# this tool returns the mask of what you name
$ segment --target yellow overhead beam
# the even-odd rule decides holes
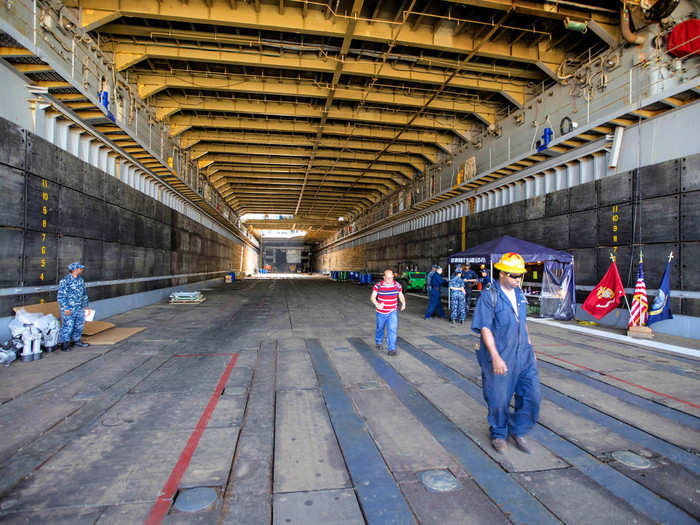
[[[486,8],[503,11],[512,10],[517,13],[544,18],[563,20],[568,17],[578,20],[595,20],[599,22],[612,24],[619,21],[616,9],[606,9],[593,6],[589,7],[583,2],[548,2],[529,0],[449,0],[453,3],[476,7]]]
[[[323,108],[301,103],[253,100],[224,99],[209,97],[160,96],[152,99],[151,105],[155,108],[158,120],[165,119],[180,111],[221,112],[279,117],[280,116],[307,119],[322,119]],[[331,107],[328,111],[328,119],[396,126],[404,126],[410,123],[411,126],[452,131],[465,140],[470,140],[471,123],[449,115],[441,116],[424,114],[412,120],[413,113],[375,109],[361,109],[338,107]]]
[[[202,142],[215,142],[239,144],[255,144],[298,146],[311,147],[313,140],[310,136],[285,134],[269,134],[245,132],[199,131],[187,131],[181,135],[181,147],[186,149]],[[328,148],[343,148],[374,151],[382,151],[385,147],[387,142],[364,140],[342,139],[324,136],[319,143],[319,147]],[[432,163],[436,163],[438,159],[438,148],[432,146],[420,144],[409,144],[395,143],[389,147],[389,153],[405,153],[421,155]]]
[[[217,154],[221,153],[241,155],[256,155],[309,158],[313,152],[310,148],[238,144],[221,144],[213,143],[197,145],[190,149],[192,157],[195,160],[209,154]],[[376,157],[375,153],[360,151],[350,151],[327,149],[316,149],[315,156],[319,158],[367,160],[372,160]],[[386,163],[411,165],[416,171],[425,171],[425,162],[416,156],[386,153],[381,156],[379,160]]]
[[[253,6],[239,2],[235,10],[226,2],[219,1],[203,2],[191,2],[184,9],[181,0],[66,0],[68,6],[118,12],[122,16],[178,21],[199,24],[203,23],[295,34],[308,34],[341,39],[345,37],[349,25],[355,23],[353,39],[383,43],[395,41],[396,45],[422,48],[467,55],[475,50],[478,56],[540,65],[549,75],[565,57],[564,51],[555,49],[547,50],[547,44],[534,46],[519,42],[514,44],[503,40],[481,43],[466,32],[456,35],[452,32],[434,31],[431,26],[422,25],[408,31],[401,31],[396,38],[396,24],[378,20],[357,20],[348,16],[332,16],[328,19],[323,11],[301,7],[289,5],[282,15],[276,5],[261,4],[258,10]]]
[[[355,177],[347,177],[318,175],[311,171],[308,177],[309,184],[322,182],[326,184],[345,187],[353,183],[362,189],[363,187],[387,192],[392,190],[397,186],[389,181],[378,179],[372,179],[364,177],[357,182]],[[239,181],[264,184],[288,184],[293,185],[302,183],[305,171],[294,177],[284,176],[270,176],[266,175],[261,177],[259,173],[238,172],[230,173],[224,176],[212,184],[217,188],[234,181]]]
[[[262,44],[262,40],[256,36],[235,35],[230,33],[166,29],[161,29],[152,27],[112,23],[101,28],[100,32],[105,34],[163,40],[184,41],[192,41],[202,43],[213,43],[217,45],[247,45],[251,47],[258,47]],[[454,69],[459,66],[463,70],[498,77],[505,77],[511,79],[542,80],[542,73],[525,67],[516,67],[512,65],[504,66],[493,64],[467,63],[460,66],[459,61],[449,58],[433,56],[429,54],[403,54],[392,52],[389,59],[396,60],[401,60],[430,68],[437,68]]]
[[[144,99],[169,88],[224,91],[238,93],[253,93],[261,95],[315,98],[324,99],[328,96],[330,88],[322,84],[309,82],[305,83],[290,79],[258,79],[235,75],[225,76],[209,76],[184,72],[165,73],[139,73],[135,75],[140,95]],[[334,99],[356,102],[360,102],[364,100],[368,103],[412,108],[423,107],[430,99],[431,92],[415,90],[409,93],[399,89],[379,89],[375,88],[368,92],[363,85],[350,88],[338,86],[334,92]],[[477,102],[464,96],[454,96],[450,97],[440,96],[429,102],[429,109],[476,115],[486,122],[491,122],[498,107]],[[520,89],[513,89],[509,94],[509,99],[517,102],[518,107],[525,103],[526,91],[524,86]]]
[[[99,28],[121,17],[119,12],[114,10],[108,9],[107,10],[98,8],[84,8],[80,10],[80,21],[82,26],[85,31],[91,31]]]
[[[248,165],[283,166],[307,166],[308,160],[304,159],[284,157],[271,157],[247,155],[215,154],[210,154],[198,160],[199,168],[206,168],[215,163],[227,165],[234,164]],[[408,179],[412,179],[414,175],[415,171],[407,166],[396,164],[389,164],[377,162],[372,165],[370,172],[379,171],[401,174]],[[318,167],[331,168],[335,167],[340,168],[348,168],[362,170],[366,169],[369,164],[368,162],[334,161],[324,159],[320,159],[314,165]]]
[[[303,185],[303,177],[295,180],[267,180],[256,178],[235,177],[227,179],[216,188],[218,189],[235,184],[242,184],[252,188],[265,187],[263,188],[278,187],[298,187]],[[330,189],[335,188],[336,193],[351,186],[349,181],[324,180],[319,177],[309,177],[307,180],[307,186],[312,187],[326,187]],[[383,194],[390,193],[391,189],[381,185],[376,185],[365,183],[357,183],[352,186],[359,190],[378,191]]]
[[[218,128],[230,130],[242,130],[307,134],[315,134],[318,128],[317,124],[311,122],[265,118],[225,117],[177,114],[170,118],[171,134],[175,136],[183,133],[193,127],[202,128]],[[392,140],[396,134],[396,130],[389,127],[367,126],[350,123],[345,124],[327,123],[324,127],[324,135],[337,135],[356,138],[368,138],[382,140]],[[410,129],[403,132],[399,141],[418,142],[437,145],[446,152],[450,152],[450,146],[458,141],[452,133],[436,130],[428,130]]]
[[[244,185],[229,185],[224,192],[226,194],[232,194],[237,196],[248,195],[255,197],[259,196],[265,198],[270,196],[299,195],[299,190],[293,187],[283,188],[251,188]],[[310,199],[335,198],[342,192],[329,189],[312,188],[308,196]],[[350,200],[372,202],[378,198],[378,194],[367,192],[347,192],[344,196],[348,196]],[[318,194],[312,197],[312,193]],[[226,192],[230,189],[230,193]]]
[[[187,47],[174,44],[148,43],[106,42],[103,46],[105,51],[114,53],[114,61],[119,71],[126,69],[148,58],[214,63],[267,68],[326,73],[333,73],[338,62],[330,57],[319,58],[316,54],[304,54],[282,53],[271,56],[229,49],[209,49],[197,47]],[[380,80],[421,83],[433,86],[439,86],[450,76],[451,70],[443,68],[426,68],[415,65],[384,63],[363,59],[346,58],[343,63],[343,73],[364,77],[376,77]],[[458,74],[450,82],[448,87],[499,93],[518,106],[522,106],[528,94],[526,83],[518,81],[504,81],[488,77],[482,77],[466,74]],[[143,89],[145,95],[157,90],[158,86]],[[557,64],[550,64],[556,70]]]
[[[217,184],[222,177],[234,175],[240,172],[278,174],[299,174],[303,177],[307,170],[306,165],[286,166],[244,165],[219,164],[209,165],[205,171],[206,175],[213,184]],[[368,175],[364,172],[364,168],[350,167],[339,168],[338,166],[320,166],[311,168],[309,174],[317,174],[325,176],[332,175],[345,176],[350,180],[372,181],[378,179],[383,183],[390,184],[395,189],[405,182],[405,177],[395,172],[373,171]]]
[[[209,175],[209,180],[215,185],[227,177],[235,177],[239,175],[254,177],[265,177],[273,179],[277,178],[284,179],[303,177],[306,172],[305,167],[279,167],[249,166],[232,169],[230,168],[224,168],[213,170]],[[312,168],[309,174],[330,178],[336,178],[340,180],[358,180],[359,172],[346,169],[336,169]],[[365,175],[361,177],[361,181],[386,185],[392,188],[396,188],[402,179],[380,172],[370,175]]]

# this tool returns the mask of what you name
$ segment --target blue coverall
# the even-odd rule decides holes
[[[431,318],[436,311],[439,318],[445,317],[445,314],[442,308],[441,297],[441,287],[447,284],[447,281],[436,272],[431,279],[431,289],[429,297],[429,305],[425,317],[426,319]]]
[[[81,340],[85,319],[85,314],[84,310],[89,305],[85,282],[81,276],[75,277],[68,273],[59,283],[57,298],[61,314],[61,327],[59,337],[59,342],[62,343],[73,341],[77,342]],[[66,315],[64,310],[70,310],[70,314]]]
[[[496,348],[507,367],[507,375],[498,375],[493,372],[492,359],[482,337],[480,348],[477,353],[477,359],[482,371],[482,381],[484,398],[488,406],[488,421],[492,438],[506,439],[509,434],[517,437],[526,435],[532,428],[538,419],[541,394],[537,366],[532,345],[528,341],[528,335],[526,325],[526,300],[520,288],[515,289],[518,308],[517,318],[510,301],[496,280],[492,286],[498,293],[494,311],[491,292],[484,290],[481,294],[473,315],[472,330],[480,334],[483,327],[489,328],[493,334]],[[509,409],[510,401],[515,395],[514,412]]]

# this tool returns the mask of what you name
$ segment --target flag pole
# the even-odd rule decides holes
[[[631,317],[631,307],[628,300],[625,291],[624,295],[625,301],[628,309],[628,313],[630,314]],[[610,258],[613,264],[614,263],[616,262],[616,258],[612,252],[610,252]]]

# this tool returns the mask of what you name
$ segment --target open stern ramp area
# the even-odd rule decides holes
[[[491,449],[475,346],[478,340],[467,324],[454,326],[442,320],[423,321],[426,300],[409,296],[407,310],[399,315],[398,356],[374,349],[374,316],[369,287],[317,279],[262,279],[241,281],[208,289],[206,302],[188,307],[158,303],[112,317],[121,326],[143,326],[147,329],[117,344],[49,354],[39,362],[0,369],[0,522],[70,524],[204,523],[209,524],[399,524],[696,523],[699,516],[700,360],[535,323],[529,325],[538,360],[543,396],[539,422],[530,434],[531,454],[520,453],[511,441],[504,454]]]

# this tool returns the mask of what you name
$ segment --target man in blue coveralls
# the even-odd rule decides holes
[[[85,282],[81,276],[85,266],[76,261],[67,266],[70,273],[59,282],[57,299],[61,313],[62,323],[59,338],[63,351],[70,351],[72,344],[81,347],[86,347],[90,344],[81,341],[85,318],[85,310],[88,306],[88,299]]]
[[[442,268],[438,266],[431,279],[431,289],[429,297],[429,305],[424,319],[430,319],[436,311],[439,318],[445,317],[441,302],[441,287],[449,283],[441,276],[442,272]]]
[[[481,345],[476,355],[482,371],[483,394],[488,406],[488,419],[493,447],[500,453],[507,448],[506,439],[510,434],[518,448],[527,454],[531,451],[525,437],[537,421],[541,397],[537,365],[526,324],[526,300],[520,288],[520,283],[525,271],[524,261],[518,253],[505,253],[494,267],[500,271],[498,281],[494,282],[490,290],[482,291],[473,316],[472,330],[481,334]],[[513,395],[515,411],[511,413],[509,407]]]

